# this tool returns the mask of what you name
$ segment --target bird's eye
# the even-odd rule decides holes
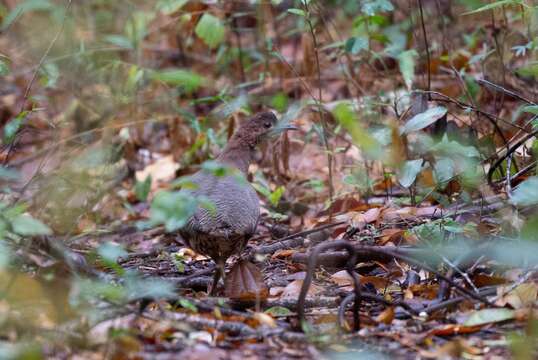
[[[264,125],[265,128],[269,128],[273,125],[269,122],[265,122]]]

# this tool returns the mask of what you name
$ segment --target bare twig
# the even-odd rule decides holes
[[[459,296],[445,301],[439,302],[424,309],[420,311],[420,313],[429,314],[448,307],[452,305],[456,304],[468,299],[468,296]],[[496,293],[496,287],[488,288],[480,291],[480,296],[487,296],[492,295]]]
[[[246,336],[256,336],[257,331],[243,322],[235,321],[216,320],[192,314],[166,311],[162,311],[162,317],[155,317],[147,313],[143,313],[141,316],[147,319],[157,321],[162,321],[164,319],[183,323],[187,323],[194,327],[199,329],[214,328],[222,332],[228,332],[234,334]]]
[[[487,175],[488,183],[492,184],[492,180],[493,174],[497,168],[501,165],[503,161],[519,148],[519,147],[523,145],[530,139],[538,135],[538,128],[532,132],[527,134],[520,139],[515,143],[508,148],[506,154],[500,156],[491,166],[489,170]]]
[[[495,90],[503,93],[509,96],[517,99],[531,105],[536,105],[536,103],[513,91],[507,89],[501,86],[484,79],[477,79],[476,82],[482,85],[486,86]]]
[[[297,238],[302,237],[341,225],[347,223],[344,221],[334,223],[321,225],[312,229],[301,231],[276,240],[273,244],[258,247],[258,248],[254,249],[255,253],[265,254],[272,253],[282,248],[286,248],[293,243],[289,244],[285,244],[279,245],[285,241]],[[251,240],[256,240],[262,237],[258,237]]]
[[[512,197],[512,190],[511,169],[513,153],[510,153],[507,158],[506,173],[505,191],[509,199],[513,198]]]
[[[325,120],[323,106],[321,75],[319,56],[319,48],[313,25],[310,17],[310,13],[307,0],[303,2],[306,13],[306,19],[314,45],[314,50],[318,80],[318,97],[317,102],[318,112],[323,131],[323,136],[322,140],[327,152],[328,173],[329,179],[329,198],[332,203],[334,195],[333,174],[333,152],[327,138],[328,134],[328,128]]]
[[[348,258],[346,270],[353,280],[355,300],[353,308],[354,326],[354,330],[357,331],[360,329],[360,319],[359,312],[361,299],[359,275],[354,271],[357,255],[355,249],[350,242],[343,240],[337,240],[339,241],[326,242],[319,245],[314,248],[311,253],[305,278],[302,285],[298,300],[298,315],[301,325],[305,320],[305,311],[304,306],[307,294],[313,278],[314,273],[317,263],[317,259],[320,253],[329,249],[345,249],[348,253]]]
[[[473,282],[472,282],[467,273],[459,269],[458,265],[454,263],[444,256],[442,256],[444,262],[448,264],[455,271],[460,274],[473,289],[474,291],[478,293],[478,289]]]
[[[422,253],[422,257],[420,255],[415,257],[404,254],[399,248],[384,246],[386,247],[376,246],[358,246],[353,249],[356,255],[356,259],[361,259],[375,260],[384,259],[390,261],[390,259],[398,259],[419,267],[430,272],[448,283],[457,290],[469,297],[491,306],[492,304],[487,300],[473,292],[468,290],[447,277],[427,264],[417,259],[418,258],[422,258],[426,255],[431,254],[431,252],[426,249],[407,249],[408,252],[412,251],[416,251],[416,255]],[[333,247],[332,244],[336,244],[340,245],[340,241],[319,244],[309,256],[308,268],[317,264],[319,255],[322,250],[326,250]],[[296,260],[299,254],[295,254],[292,258],[292,260]],[[307,276],[303,285],[303,287],[305,283],[309,285],[306,280],[309,274],[307,270]],[[344,254],[339,253],[339,260],[342,260],[342,255]],[[333,246],[337,248],[339,246]],[[311,282],[311,276],[309,280]]]
[[[430,91],[431,89],[431,75],[430,52],[427,35],[425,25],[423,13],[423,7],[422,0],[418,0],[419,6],[419,11],[420,15],[421,25],[426,53],[427,69],[427,90]],[[430,97],[430,94],[428,94],[428,97]]]
[[[418,316],[420,312],[411,307],[411,306],[403,301],[390,301],[380,296],[373,294],[362,292],[361,296],[363,300],[370,300],[378,302],[383,304],[387,306],[399,306],[401,307],[412,315]],[[342,301],[339,307],[338,314],[338,324],[340,328],[345,328],[345,312],[348,305],[355,299],[355,294],[350,292]]]
[[[20,108],[19,113],[23,112],[33,85],[37,77],[38,73],[46,58],[59,38],[64,29],[68,14],[70,8],[73,0],[68,0],[67,4],[65,8],[64,13],[60,27],[39,61],[27,86],[24,93],[22,102]],[[17,143],[19,137],[15,137],[10,144],[6,155],[3,162],[4,167],[8,163],[10,155]]]
[[[515,282],[508,287],[502,293],[497,295],[491,302],[495,302],[505,295],[509,293],[522,284],[528,280],[534,275],[537,270],[538,267],[535,267],[529,270]]]

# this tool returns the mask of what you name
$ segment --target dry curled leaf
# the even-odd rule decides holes
[[[533,283],[523,283],[511,291],[506,294],[502,294],[506,291],[506,287],[501,287],[498,289],[498,293],[503,295],[497,300],[496,305],[502,306],[506,306],[508,304],[515,309],[519,309],[528,307],[535,303],[537,299],[538,291],[538,286]]]
[[[265,301],[269,294],[269,290],[264,282],[262,274],[255,265],[245,260],[239,260],[233,267],[230,272],[226,277],[225,282],[225,296],[233,300],[244,301]]]
[[[300,278],[291,282],[285,287],[280,296],[281,299],[292,299],[297,300],[299,296],[303,282]],[[311,284],[307,293],[307,298],[311,298],[322,291],[322,288],[314,284]]]
[[[395,314],[394,307],[390,306],[392,307],[389,307],[383,311],[376,317],[376,321],[387,325],[391,324],[394,319]]]

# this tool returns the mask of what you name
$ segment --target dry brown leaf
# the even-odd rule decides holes
[[[402,236],[405,232],[405,230],[396,228],[391,228],[387,229],[384,229],[381,234],[381,238],[378,242],[379,245],[384,245],[388,242],[397,243],[402,239]]]
[[[473,275],[472,279],[474,284],[479,288],[487,286],[491,286],[504,284],[508,281],[504,278],[490,275],[482,274],[475,274],[477,275]]]
[[[437,206],[431,206],[427,207],[423,207],[415,208],[415,213],[417,217],[431,217],[435,215],[441,214],[441,209]]]
[[[260,324],[268,326],[273,328],[277,327],[277,325],[273,317],[268,314],[259,312],[255,312],[252,317],[260,323]]]
[[[515,289],[506,294],[503,293],[507,290],[506,287],[502,287],[498,288],[498,295],[504,294],[496,301],[496,305],[502,306],[506,306],[508,304],[515,309],[520,309],[528,307],[534,304],[537,299],[538,290],[538,286],[534,283],[523,283],[515,288]]]
[[[264,282],[262,274],[255,265],[245,260],[239,260],[234,266],[226,277],[225,282],[225,296],[233,300],[244,301],[263,301],[267,299],[269,292],[267,287]]]
[[[281,295],[285,288],[286,287],[280,286],[274,286],[276,287],[271,287],[270,290],[269,295],[270,293],[270,297],[276,297]]]
[[[210,258],[209,257],[196,253],[195,251],[189,248],[185,247],[184,248],[180,248],[177,253],[177,255],[189,261],[198,261],[207,260]]]
[[[277,250],[271,257],[271,259],[279,259],[287,258],[291,257],[295,252],[296,254],[296,250],[292,249],[279,249],[281,250]]]
[[[338,285],[342,287],[347,290],[352,291],[354,287],[353,286],[353,279],[346,270],[341,270],[331,275],[330,279]],[[374,276],[360,276],[360,283],[363,284],[369,283],[373,285],[376,289],[380,291],[384,291],[390,284],[389,280],[385,278]]]
[[[142,170],[136,172],[136,180],[141,182],[151,175],[152,181],[151,185],[151,189],[156,189],[160,183],[165,183],[169,182],[175,178],[176,172],[179,168],[179,164],[175,162],[172,155],[168,155],[159,159]]]
[[[437,284],[415,284],[410,286],[409,285],[409,290],[412,292],[415,297],[419,297],[431,300],[435,299],[437,296],[439,285]]]
[[[454,359],[460,359],[463,352],[463,347],[460,339],[456,339],[456,340],[445,343],[432,351],[425,351],[427,350],[420,351],[421,356],[425,358],[438,359],[449,360]]]
[[[374,276],[361,276],[360,279],[361,284],[365,284],[369,283],[373,285],[379,291],[385,291],[388,287],[390,284],[390,280],[387,279],[382,277]]]
[[[359,230],[361,230],[368,224],[374,222],[378,220],[381,213],[381,208],[370,208],[364,212],[360,211],[349,211],[345,213],[336,216],[334,221],[338,222],[343,221],[350,224],[350,225]]]
[[[389,307],[383,311],[376,317],[376,321],[380,323],[383,323],[388,325],[391,324],[394,319],[395,314],[394,307],[390,306],[392,307]]]
[[[341,286],[348,286],[353,284],[353,282],[352,278],[347,271],[348,270],[341,270],[331,275],[330,279],[338,285]]]
[[[297,300],[299,296],[303,282],[300,278],[291,282],[285,287],[280,296],[281,299]],[[307,298],[311,298],[320,293],[323,289],[319,286],[312,283],[307,293]]]
[[[461,334],[466,334],[473,333],[479,331],[482,327],[482,325],[471,326],[467,326],[459,324],[448,324],[450,325],[445,325],[438,328],[433,329],[428,332],[428,336],[449,336]]]

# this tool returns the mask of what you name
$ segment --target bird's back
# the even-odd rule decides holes
[[[215,259],[225,259],[234,253],[241,252],[249,238],[254,234],[259,216],[259,200],[257,194],[249,183],[238,175],[217,176],[202,170],[192,176],[191,181],[198,187],[194,190],[188,190],[195,196],[205,197],[213,206],[208,208],[200,207],[180,231],[183,238],[191,248],[198,252],[209,256]]]

